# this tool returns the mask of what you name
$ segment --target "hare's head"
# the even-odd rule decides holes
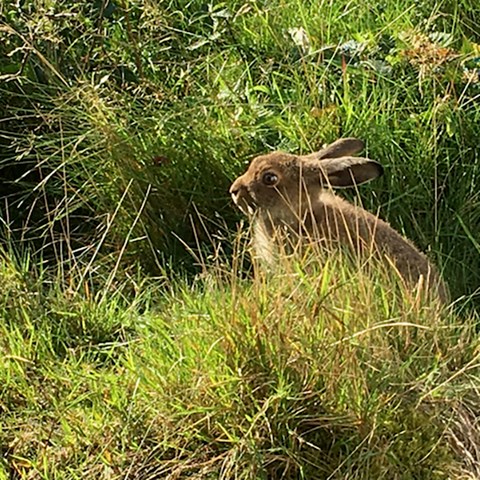
[[[275,152],[257,157],[253,160],[245,173],[236,179],[230,188],[230,192],[235,203],[244,213],[252,214],[259,209],[267,211],[271,214],[285,212],[286,206],[289,210],[297,213],[303,209],[303,205],[308,205],[318,197],[323,189],[330,187],[347,187],[361,184],[380,176],[383,172],[382,166],[378,163],[369,159],[349,156],[363,148],[363,142],[353,138],[345,138],[337,141],[318,152],[303,156],[298,156],[280,152]]]

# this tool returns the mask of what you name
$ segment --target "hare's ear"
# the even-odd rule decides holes
[[[365,148],[364,141],[354,138],[343,138],[336,141],[319,151],[305,156],[304,158],[310,160],[320,160],[330,158],[337,158],[351,155],[356,153]]]
[[[330,185],[338,188],[355,186],[367,182],[376,178],[383,174],[383,167],[377,162],[367,158],[353,157],[343,157],[336,159],[327,159],[320,161],[318,165]]]

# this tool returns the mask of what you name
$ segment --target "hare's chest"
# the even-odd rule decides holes
[[[274,241],[271,231],[263,221],[257,219],[253,225],[253,229],[252,244],[255,258],[268,264],[273,264],[275,260],[275,250]]]
[[[304,219],[290,218],[291,217],[281,218],[263,217],[261,216],[254,221],[253,228],[253,236],[252,241],[254,252],[256,258],[271,265],[275,264],[279,256],[289,255],[299,253],[307,244],[318,243],[319,239],[319,235],[312,235],[312,232],[305,229],[305,223]]]

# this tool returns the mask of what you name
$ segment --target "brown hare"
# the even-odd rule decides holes
[[[303,156],[299,156],[281,152],[276,152],[256,157],[251,163],[247,171],[233,182],[230,191],[234,202],[241,210],[252,218],[254,231],[253,245],[257,256],[272,263],[275,244],[281,243],[284,248],[288,244],[294,248],[301,244],[313,243],[323,245],[346,245],[356,252],[379,255],[393,264],[403,279],[411,286],[421,282],[444,302],[448,299],[447,289],[437,272],[427,259],[410,241],[403,237],[388,224],[362,208],[353,205],[333,193],[330,187],[340,188],[360,185],[382,175],[384,169],[378,162],[365,158],[351,156],[364,148],[364,142],[354,138],[344,138],[336,141],[318,152]]]

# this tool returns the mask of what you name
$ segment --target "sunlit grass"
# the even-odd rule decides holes
[[[480,279],[479,237],[480,205],[478,34],[475,29],[478,6],[439,1],[369,3],[354,1],[316,2],[95,2],[6,2],[0,5],[0,174],[2,179],[0,281],[0,478],[52,479],[61,478],[386,479],[468,479],[480,476],[478,413],[478,316],[474,312]],[[368,268],[341,255],[318,254],[302,261],[282,259],[275,271],[266,271],[251,261],[246,237],[234,235],[239,217],[228,197],[228,186],[254,155],[277,149],[306,153],[340,137],[352,135],[366,140],[366,155],[384,164],[385,177],[360,189],[361,203],[410,238],[438,265],[453,294],[453,305],[443,307],[406,286],[381,264]]]
[[[62,278],[53,283],[41,276],[25,278],[22,265],[3,260],[2,271],[5,299],[2,305],[2,439],[5,461],[11,474],[29,478],[49,478],[71,470],[73,478],[96,475],[122,479],[127,471],[135,478],[186,478],[193,474],[227,478],[341,478],[356,474],[360,478],[445,478],[478,468],[474,445],[453,440],[477,435],[470,416],[477,403],[478,347],[475,317],[461,318],[423,295],[405,290],[400,280],[381,266],[371,271],[339,254],[318,263],[318,255],[304,264],[285,257],[275,272],[254,269],[250,278],[240,279],[242,250],[232,265],[219,253],[217,262],[204,265],[205,273],[192,284],[178,279],[160,287],[146,284],[128,306],[124,289],[112,290],[110,295],[93,298],[63,289]]]

